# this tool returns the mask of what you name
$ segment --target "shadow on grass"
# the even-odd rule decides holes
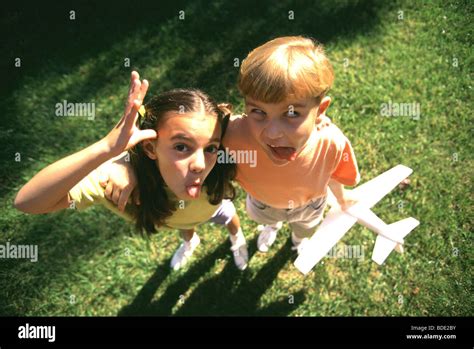
[[[135,316],[139,315],[152,316],[167,316],[171,315],[184,316],[257,316],[261,315],[272,316],[283,316],[294,310],[296,304],[302,303],[305,297],[302,290],[294,294],[294,302],[289,302],[287,298],[274,302],[262,309],[259,304],[261,297],[271,286],[281,269],[294,254],[291,248],[291,243],[289,239],[286,244],[252,277],[251,273],[247,270],[243,272],[238,271],[232,261],[228,262],[222,271],[197,286],[188,297],[183,298],[193,283],[213,267],[217,258],[225,258],[229,251],[228,243],[221,244],[214,251],[195,263],[175,282],[168,286],[163,295],[157,300],[152,300],[158,288],[170,273],[169,263],[160,265],[130,305],[126,306],[119,312],[119,316]],[[173,308],[180,303],[182,298],[182,304],[173,315]],[[256,251],[250,247],[250,260]],[[249,246],[255,246],[256,239],[249,241]]]
[[[69,279],[78,259],[86,260],[94,255],[99,251],[110,251],[117,240],[123,237],[125,231],[129,230],[124,222],[104,209],[83,213],[86,217],[79,217],[78,212],[63,212],[55,214],[26,217],[20,227],[11,227],[12,231],[6,231],[0,240],[0,244],[5,245],[7,240],[12,245],[38,245],[38,262],[32,262],[28,259],[0,259],[0,278],[2,286],[0,288],[0,315],[7,316],[25,316],[25,314],[35,314],[35,309],[41,308],[41,304],[34,303],[39,298],[44,298],[49,285]],[[68,296],[65,292],[64,296],[65,304]]]

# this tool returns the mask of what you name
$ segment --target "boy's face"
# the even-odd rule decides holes
[[[245,101],[245,111],[247,116],[251,134],[275,165],[283,166],[296,159],[298,155],[304,147],[316,126],[316,121],[319,114],[316,100],[312,98],[304,99],[288,99],[279,103],[264,103],[246,96]]]

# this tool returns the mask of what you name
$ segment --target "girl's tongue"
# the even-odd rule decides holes
[[[195,199],[199,197],[201,189],[201,186],[199,185],[188,185],[190,186],[186,186],[186,190],[188,194],[190,197]]]
[[[296,149],[292,147],[270,147],[274,155],[279,158],[284,160],[291,161],[295,160],[295,159],[297,155]]]

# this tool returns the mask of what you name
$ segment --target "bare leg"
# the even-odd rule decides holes
[[[235,235],[236,235],[240,227],[240,220],[238,215],[236,214],[235,214],[230,222],[226,226],[230,234]]]
[[[239,218],[236,213],[232,218],[232,220],[227,224],[227,228],[230,234],[231,250],[233,254],[234,261],[238,269],[242,270],[246,269],[248,261],[248,252],[245,238],[243,234],[240,226],[240,222]]]
[[[193,228],[194,229],[180,230],[180,234],[183,239],[188,242],[191,240],[195,232],[195,229]]]

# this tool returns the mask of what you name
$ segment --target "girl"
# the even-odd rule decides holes
[[[179,229],[184,240],[171,260],[171,267],[175,270],[183,267],[201,240],[195,232],[195,226],[208,221],[226,225],[229,231],[235,263],[240,270],[246,269],[248,258],[246,243],[235,208],[231,201],[235,194],[231,181],[236,169],[230,164],[216,164],[217,156],[230,114],[226,108],[217,106],[209,97],[199,90],[187,89],[172,90],[155,97],[143,108],[141,104],[148,88],[147,80],[140,81],[138,73],[132,72],[128,100],[123,117],[108,135],[94,144],[43,169],[20,190],[15,200],[15,207],[23,212],[36,214],[52,212],[73,206],[81,210],[97,202],[128,219],[134,218],[138,229],[153,233],[160,226]],[[128,150],[137,177],[141,205],[129,205],[126,210],[119,210],[105,197],[110,196],[109,188],[104,189],[100,184],[101,178],[110,176],[112,158],[117,157]],[[139,126],[136,120],[140,114]]]

